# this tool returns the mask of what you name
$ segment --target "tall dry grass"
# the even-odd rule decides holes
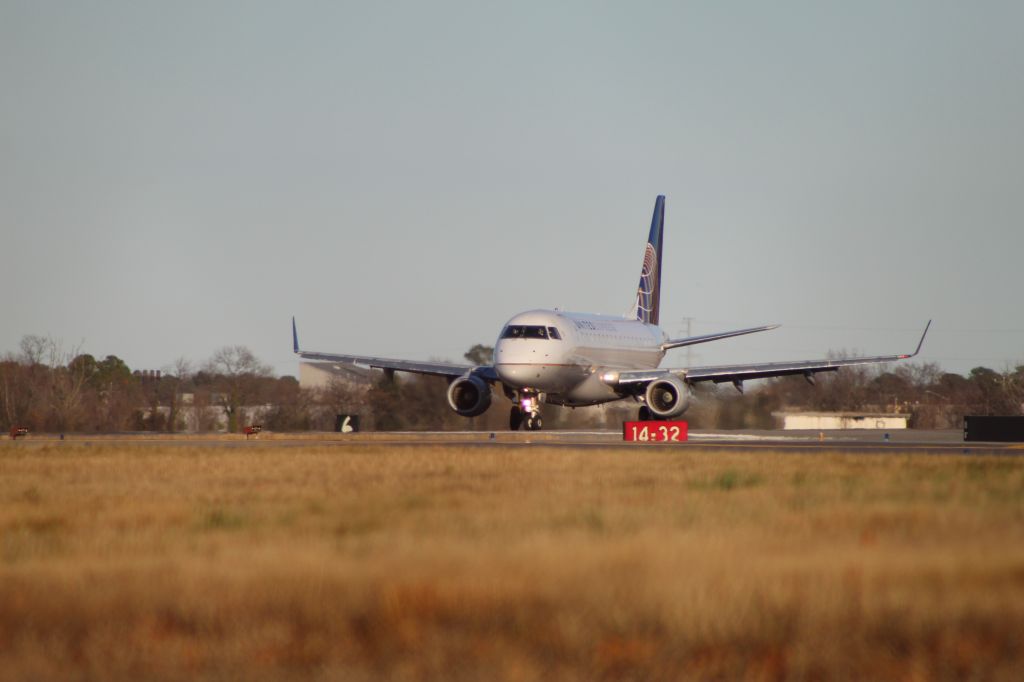
[[[734,453],[691,448],[582,451],[554,448],[260,447],[131,446],[112,444],[41,447],[0,446],[0,679],[395,679],[581,680],[588,679],[1019,679],[1024,660],[1024,465],[1018,459],[889,455]]]

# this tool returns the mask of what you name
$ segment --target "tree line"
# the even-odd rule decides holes
[[[964,375],[944,371],[935,362],[895,365],[854,366],[816,375],[814,386],[800,377],[782,377],[766,380],[754,390],[741,395],[730,387],[710,390],[718,400],[696,402],[700,406],[690,420],[696,428],[701,420],[717,428],[770,428],[774,423],[773,413],[788,411],[896,413],[908,415],[910,427],[928,429],[961,428],[964,415],[1024,415],[1024,365],[1000,372],[986,367],[976,367]]]
[[[134,431],[179,432],[239,431],[255,422],[272,431],[332,431],[337,414],[360,414],[364,430],[505,430],[511,403],[496,388],[490,410],[470,420],[457,416],[446,404],[447,381],[440,377],[377,373],[368,384],[354,384],[334,377],[324,388],[303,389],[293,376],[277,376],[245,346],[224,346],[198,367],[181,358],[160,373],[134,371],[115,355],[97,358],[47,337],[25,336],[18,351],[0,358],[0,427],[5,432],[16,426],[42,432],[115,432]],[[741,395],[730,386],[697,385],[694,406],[685,416],[693,428],[772,428],[775,412],[794,411],[904,413],[915,428],[960,428],[964,415],[1024,415],[1024,365],[1000,372],[984,367],[973,368],[966,376],[943,371],[934,363],[854,367],[818,375],[815,386],[796,376],[764,380]],[[617,428],[623,420],[636,418],[637,404],[621,400],[602,409],[544,406],[547,428]],[[477,343],[464,356],[472,364],[487,364],[493,349]]]

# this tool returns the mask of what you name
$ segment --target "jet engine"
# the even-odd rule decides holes
[[[459,415],[465,417],[472,417],[480,415],[489,408],[491,401],[491,388],[486,382],[468,372],[452,382],[448,388],[447,397],[450,407]]]
[[[682,380],[672,374],[649,382],[645,394],[646,404],[652,415],[659,419],[670,419],[681,415],[689,408],[691,395],[688,387]]]

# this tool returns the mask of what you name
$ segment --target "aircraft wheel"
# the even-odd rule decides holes
[[[522,410],[517,406],[513,406],[510,411],[509,422],[509,426],[510,430],[515,431],[519,430],[524,420],[524,416]]]
[[[642,406],[639,410],[638,421],[648,421],[652,419],[652,416],[650,410],[647,406]]]
[[[529,416],[526,421],[527,429],[533,431],[537,431],[541,430],[543,425],[542,418],[539,414]]]

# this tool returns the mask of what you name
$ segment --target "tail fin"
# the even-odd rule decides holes
[[[649,236],[645,251],[641,274],[637,291],[636,312],[637,319],[645,323],[655,325],[659,324],[662,253],[662,241],[663,235],[665,199],[664,195],[659,195],[656,200]]]

